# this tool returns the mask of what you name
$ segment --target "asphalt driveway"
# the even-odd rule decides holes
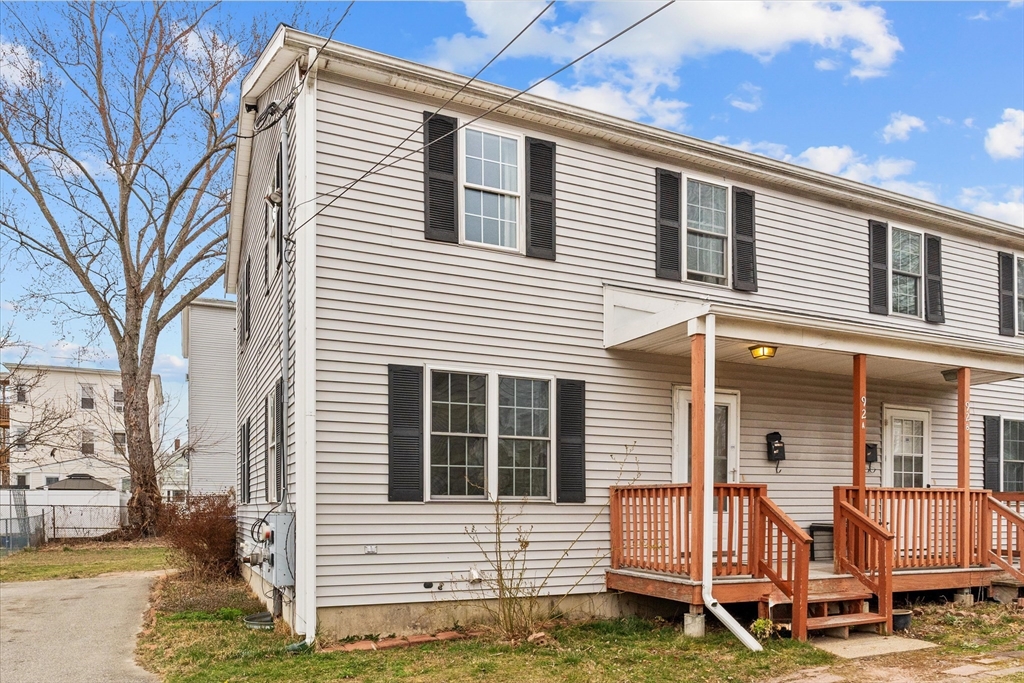
[[[0,680],[4,683],[119,683],[154,682],[159,679],[136,665],[133,659],[136,637],[141,628],[151,585],[161,571],[110,575],[93,578],[6,583],[0,584]]]

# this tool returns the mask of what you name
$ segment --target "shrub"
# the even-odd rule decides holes
[[[233,495],[227,494],[191,497],[186,503],[167,507],[164,534],[173,551],[177,554],[182,570],[206,578],[213,578],[236,575],[238,570],[236,559],[236,522]]]
[[[760,642],[764,643],[771,639],[778,629],[772,620],[765,618],[759,618],[752,623],[750,629],[750,633]]]

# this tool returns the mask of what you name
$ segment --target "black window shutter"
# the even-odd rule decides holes
[[[1015,336],[1014,285],[1014,258],[1012,254],[999,252],[998,257],[999,318],[999,334],[1005,336]]]
[[[984,416],[983,458],[984,488],[996,492],[1000,491],[1001,471],[1001,418],[997,416]]]
[[[888,315],[888,227],[887,223],[869,220],[869,289],[869,312],[875,314]]]
[[[924,236],[925,250],[925,318],[927,322],[945,323],[944,312],[942,274],[942,258],[941,237],[927,234]]]
[[[656,277],[678,281],[682,279],[681,196],[681,174],[663,169],[656,169]]]
[[[250,457],[250,422],[248,417],[241,427],[239,432],[240,442],[240,493],[239,498],[242,503],[248,503],[250,499],[250,472],[251,468]]]
[[[586,501],[585,430],[585,382],[581,380],[558,379],[556,384],[557,450],[556,454],[557,490],[557,503],[582,503]]]
[[[244,282],[245,286],[244,309],[244,339],[247,341],[250,335],[251,324],[250,287],[251,258],[247,257],[245,265],[245,269]]]
[[[426,239],[454,243],[458,242],[457,162],[457,119],[424,111],[424,144],[425,232]]]
[[[264,498],[267,502],[271,500],[270,467],[271,458],[275,456],[269,450],[269,438],[271,426],[269,421],[270,415],[269,409],[270,401],[270,397],[265,397],[264,404],[264,430],[263,434],[264,454]]]
[[[389,391],[388,443],[389,463],[388,501],[423,501],[423,368],[418,366],[388,365]]]
[[[276,384],[275,391],[275,426],[275,441],[276,449],[274,454],[276,477],[275,485],[278,500],[283,500],[285,493],[285,469],[286,465],[284,456],[285,452],[284,439],[285,414],[284,387],[283,380],[279,379]]]
[[[283,147],[280,143],[276,157],[275,170],[275,189],[284,191],[282,186],[283,178]]]
[[[526,256],[549,260],[555,260],[555,143],[527,137],[526,142],[526,204],[525,213],[526,235]]]
[[[757,292],[756,246],[755,237],[755,192],[750,190],[734,187],[732,191],[733,207],[733,263],[732,286],[734,290]]]

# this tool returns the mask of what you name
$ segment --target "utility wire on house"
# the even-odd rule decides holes
[[[354,185],[367,177],[377,172],[379,166],[385,162],[423,128],[426,123],[438,114],[471,84],[492,64],[504,53],[555,4],[555,0],[551,0],[545,7],[469,79],[450,96],[428,117],[414,129],[400,142],[393,147],[367,171],[350,185]],[[333,196],[333,193],[319,193],[312,198],[296,204],[296,208],[325,196]]]
[[[254,124],[254,131],[248,135],[238,135],[235,139],[252,139],[261,133],[270,129],[285,117],[288,112],[294,105],[311,69],[307,68],[305,72],[296,85],[287,96],[287,104],[274,106],[273,101],[257,118]],[[350,12],[356,0],[350,0],[343,14],[332,28],[323,44],[319,48],[310,63],[310,67],[318,59]],[[270,123],[265,119],[270,116],[276,116]]]
[[[393,161],[383,165],[373,172],[366,172],[360,178],[339,189],[338,194],[326,193],[318,194],[317,198],[330,196],[331,200],[312,215],[292,230],[286,236],[291,241],[294,237],[295,233],[317,217],[344,195],[359,182],[367,177],[381,172],[425,150],[432,145],[485,117],[522,96],[543,83],[553,78],[602,48],[645,22],[673,4],[676,0],[669,1],[565,65],[524,89],[517,92],[481,114],[460,125],[453,130]]]

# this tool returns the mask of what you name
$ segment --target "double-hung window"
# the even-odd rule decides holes
[[[114,411],[120,413],[124,413],[124,393],[123,389],[113,388],[113,403]]]
[[[891,276],[892,290],[891,309],[893,313],[919,317],[921,313],[922,249],[922,235],[916,232],[894,227],[892,231],[891,264]]]
[[[498,379],[498,412],[499,428],[498,451],[498,495],[502,497],[548,497],[550,448],[550,386],[549,381],[503,376]]]
[[[1004,419],[1003,424],[1002,466],[1003,483],[1002,490],[1009,492],[1024,492],[1024,420],[1016,420]]]
[[[83,430],[81,433],[81,453],[84,455],[95,455],[95,437],[93,432],[89,430]]]
[[[485,458],[487,447],[487,375],[479,374],[433,371],[431,378],[430,492],[432,497],[484,497],[486,493]]]
[[[80,384],[80,408],[86,410],[93,410],[95,407],[95,385],[89,384]]]
[[[520,247],[519,227],[520,171],[520,138],[467,127],[464,137],[464,164],[463,242],[519,251]]]
[[[113,433],[113,444],[116,452],[120,454],[126,453],[127,447],[126,433],[124,432],[118,431]]]
[[[728,235],[727,218],[727,188],[693,179],[686,179],[686,276],[688,280],[724,285],[727,281],[726,260]]]

